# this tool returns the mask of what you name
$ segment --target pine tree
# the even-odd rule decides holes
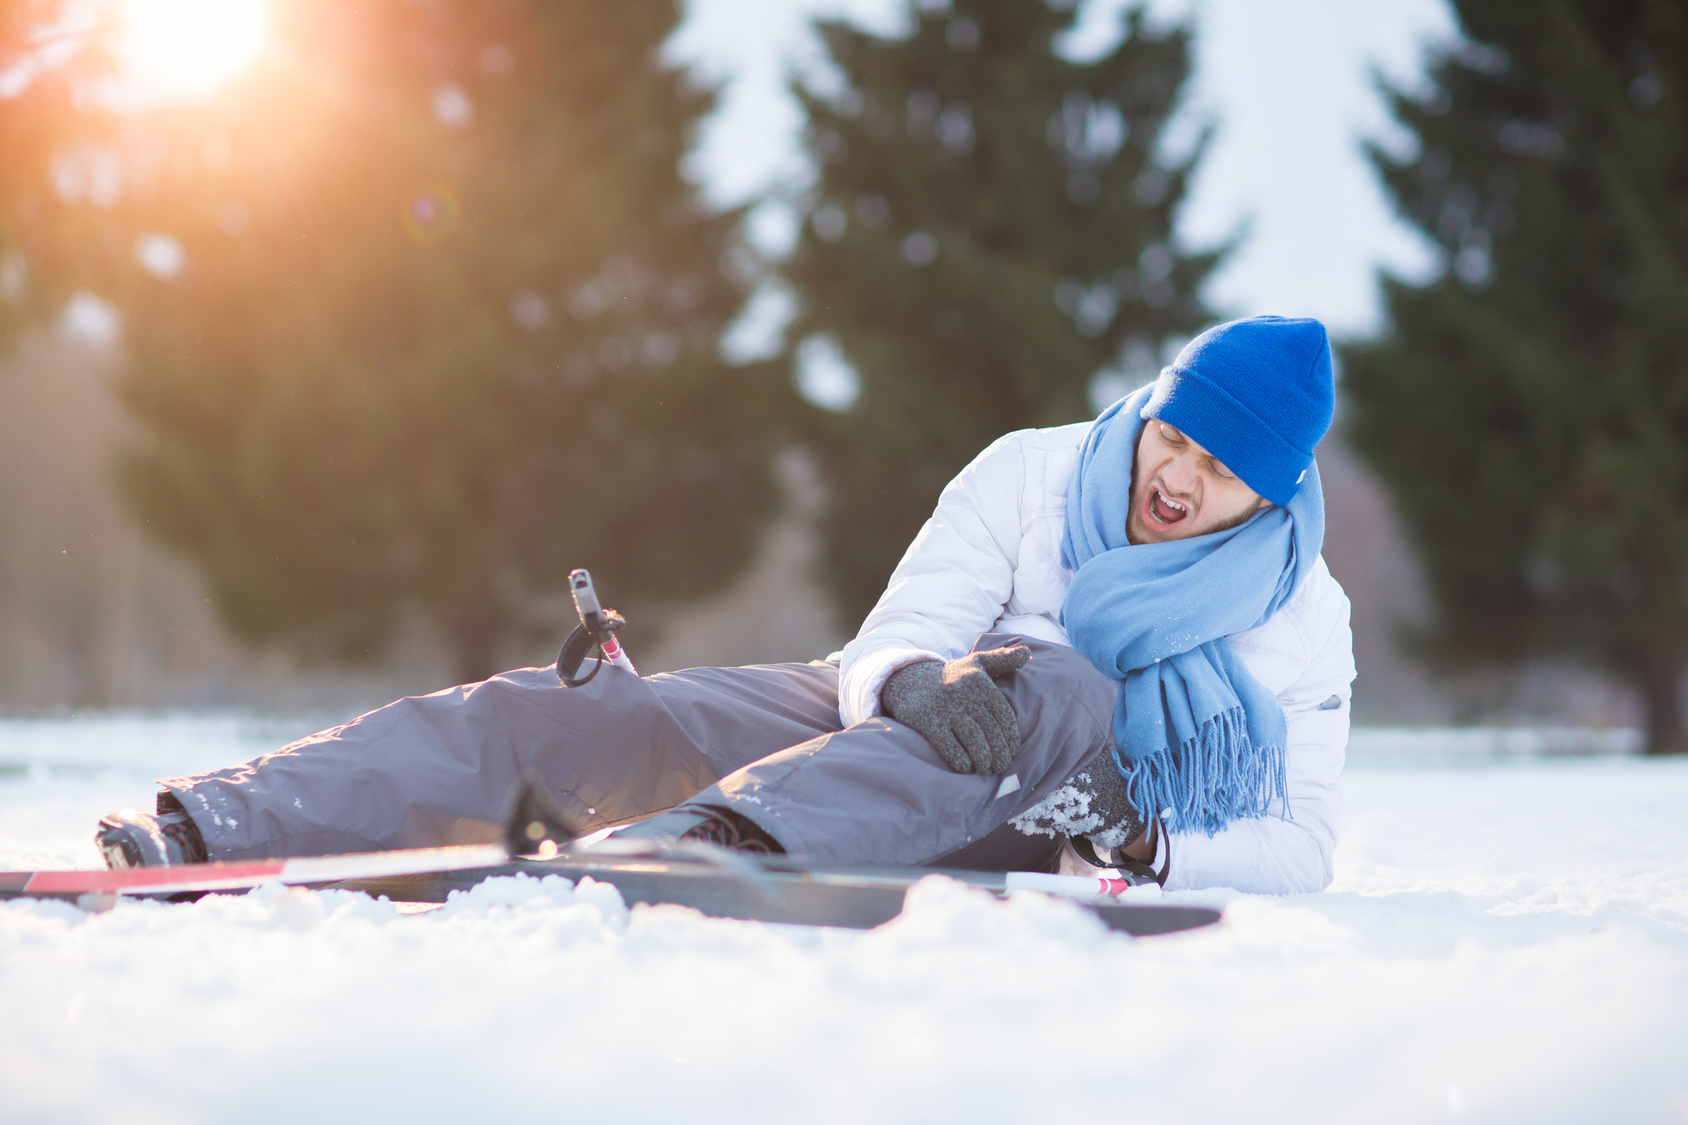
[[[1394,114],[1419,141],[1416,156],[1371,154],[1402,214],[1439,247],[1447,269],[1426,285],[1385,278],[1389,333],[1346,351],[1346,385],[1354,443],[1391,489],[1423,555],[1438,612],[1424,639],[1436,661],[1450,667],[1548,654],[1575,655],[1635,686],[1645,701],[1650,751],[1685,751],[1680,690],[1688,644],[1688,9],[1678,0],[1454,0],[1468,43],[1435,56],[1426,95],[1392,91]]]
[[[210,102],[156,110],[127,122],[124,197],[100,216],[82,208],[90,243],[121,249],[100,259],[92,283],[123,312],[132,371],[123,391],[145,434],[121,475],[135,513],[203,569],[226,622],[251,639],[296,641],[353,655],[372,652],[418,609],[450,636],[462,680],[485,677],[574,565],[592,567],[612,605],[640,595],[695,596],[719,587],[746,562],[773,503],[768,429],[759,415],[772,369],[727,369],[717,339],[744,296],[737,214],[708,215],[677,169],[694,125],[712,101],[656,55],[678,20],[675,0],[376,0],[358,5],[302,0],[272,7],[273,45],[263,66]]]
[[[832,97],[799,90],[808,114],[807,142],[819,170],[802,239],[786,271],[801,300],[794,338],[832,343],[860,375],[859,395],[847,410],[813,419],[834,496],[826,526],[828,579],[846,621],[858,621],[877,598],[892,567],[930,512],[943,485],[988,443],[1005,432],[1090,418],[1089,386],[1099,370],[1114,364],[1147,381],[1166,342],[1192,334],[1210,315],[1195,294],[1220,255],[1183,253],[1173,239],[1173,219],[1199,152],[1168,161],[1159,141],[1189,71],[1187,32],[1151,33],[1140,9],[1128,14],[1123,40],[1104,58],[1084,65],[1059,58],[1051,41],[1074,23],[1073,5],[1025,0],[955,0],[951,6],[921,5],[912,11],[913,35],[892,41],[831,22],[819,28],[844,87]]]

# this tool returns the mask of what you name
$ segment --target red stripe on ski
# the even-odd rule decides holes
[[[44,871],[30,874],[22,889],[30,894],[120,893],[126,890],[151,889],[180,885],[202,888],[212,884],[250,885],[281,876],[286,860],[267,860],[242,863],[219,863],[100,871],[96,870]]]
[[[111,870],[67,870],[26,872],[0,872],[0,892],[40,895],[165,893],[248,889],[265,883],[305,884],[460,870],[503,864],[507,857],[501,845],[461,845],[444,847],[323,856]]]

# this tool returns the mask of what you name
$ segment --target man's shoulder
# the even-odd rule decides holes
[[[1078,450],[1093,423],[1088,421],[1056,427],[1031,428],[1010,432],[997,439],[981,453],[970,468],[991,476],[1011,465],[1028,492],[1047,492],[1063,500]]]
[[[1026,450],[1048,453],[1075,452],[1094,424],[1094,419],[1081,422],[1052,427],[1030,428],[1011,432],[999,439],[999,443],[1012,442]]]

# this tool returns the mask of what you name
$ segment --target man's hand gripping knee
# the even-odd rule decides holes
[[[929,660],[908,665],[891,674],[881,690],[880,699],[884,713],[922,734],[952,772],[1002,775],[1008,771],[1021,746],[1017,719],[1004,693],[992,680],[1023,668],[1032,655],[1029,646],[1017,645],[971,653],[944,663]]]

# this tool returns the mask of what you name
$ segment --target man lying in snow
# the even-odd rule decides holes
[[[399,701],[241,766],[164,781],[156,816],[125,811],[102,820],[96,841],[112,866],[342,853],[490,840],[518,778],[541,781],[583,830],[636,822],[627,835],[700,840],[827,861],[1066,871],[1119,866],[1173,889],[1222,885],[1255,892],[1316,891],[1329,884],[1353,674],[1347,599],[1320,557],[1325,511],[1313,451],[1332,421],[1333,391],[1328,336],[1317,321],[1259,317],[1218,326],[1193,340],[1157,380],[1088,423],[1008,434],[989,447],[948,486],[841,662],[696,669],[642,678],[610,666],[582,687],[561,687],[554,669],[521,669],[475,684]]]

